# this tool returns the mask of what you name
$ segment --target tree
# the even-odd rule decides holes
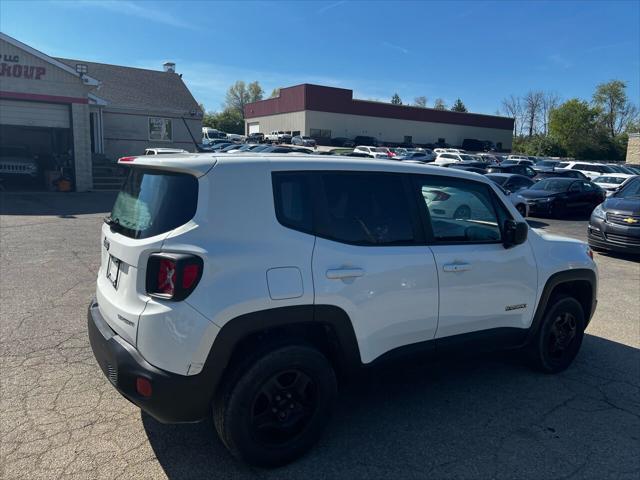
[[[603,153],[600,142],[601,137],[597,122],[598,110],[590,106],[587,102],[577,99],[571,99],[551,111],[549,125],[549,134],[570,157],[586,159],[596,158]]]
[[[437,110],[445,110],[447,109],[446,104],[442,98],[437,98],[434,102],[434,106],[433,108]]]
[[[638,117],[638,110],[636,106],[628,100],[625,82],[618,80],[611,81],[598,85],[593,96],[593,105],[598,108],[599,112],[598,116],[601,123],[606,129],[608,136],[612,139],[625,131]]]
[[[453,105],[451,109],[451,111],[460,112],[465,113],[463,112],[468,112],[467,108],[461,100],[460,98],[457,98]]]
[[[280,92],[281,88],[279,87],[273,89],[269,98],[275,98],[280,96]]]
[[[398,105],[402,105],[402,103],[401,99],[397,93],[394,93],[394,94],[391,99],[391,104]]]
[[[240,114],[236,109],[228,108],[220,112],[208,112],[203,115],[203,126],[220,130],[227,133],[244,134],[244,120]]]
[[[559,105],[560,101],[560,96],[553,92],[544,92],[541,105],[542,127],[542,133],[547,136],[548,132],[548,128],[550,112]]]
[[[525,117],[528,124],[529,132],[529,138],[537,131],[538,127],[537,123],[539,123],[544,93],[540,91],[529,91],[524,98],[524,103]]]
[[[234,110],[239,113],[242,119],[244,119],[244,108],[245,104],[257,101],[262,100],[263,96],[263,90],[257,81],[255,81],[246,85],[244,81],[238,80],[229,89],[226,95],[225,110],[230,109]]]
[[[426,108],[427,104],[427,97],[423,96],[419,96],[414,99],[414,106],[424,108]]]
[[[507,115],[512,118],[514,118],[514,135],[517,136],[521,135],[523,126],[523,117],[522,113],[523,111],[521,98],[517,96],[511,95],[509,97],[502,100],[502,107]]]

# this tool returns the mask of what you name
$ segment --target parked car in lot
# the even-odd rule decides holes
[[[372,158],[380,158],[384,159],[394,157],[395,155],[389,148],[385,147],[365,146],[361,145],[354,148],[353,153],[360,154],[365,154]]]
[[[625,165],[617,164],[611,164],[609,163],[605,165],[610,168],[614,173],[618,173],[636,175],[637,173]]]
[[[623,173],[615,173],[613,174],[607,174],[596,178],[592,181],[601,188],[605,190],[607,196],[609,196],[617,190],[623,186],[623,184],[631,178],[637,176]]]
[[[0,175],[12,177],[15,176],[21,176],[33,178],[37,177],[39,172],[38,165],[35,157],[31,155],[27,147],[15,145],[0,145]]]
[[[394,156],[394,160],[409,161],[413,161],[420,162],[424,163],[433,162],[435,158],[435,155],[424,152],[416,151],[408,152],[404,154]]]
[[[516,174],[500,173],[490,173],[485,176],[491,180],[510,192],[517,192],[529,188],[534,185],[535,182],[528,177]]]
[[[615,173],[611,168],[603,164],[571,161],[572,162],[562,162],[556,166],[556,169],[566,169],[575,170],[579,171],[592,180],[601,175],[611,173]]]
[[[276,143],[280,144],[283,143],[290,144],[292,137],[291,132],[283,131],[272,131],[264,137],[267,142],[272,143]]]
[[[258,133],[252,133],[248,135],[246,139],[246,143],[253,143],[251,144],[258,143],[263,143],[265,139],[265,137],[264,133],[256,132]]]
[[[561,162],[558,160],[554,160],[544,159],[546,160],[541,160],[534,165],[533,166],[534,170],[541,172],[542,171],[551,171]]]
[[[186,150],[182,149],[170,148],[148,148],[144,150],[144,155],[166,155],[170,154],[191,153]]]
[[[438,155],[446,153],[457,154],[466,153],[466,151],[461,149],[451,148],[436,148],[432,150]]]
[[[485,174],[488,173],[486,169],[488,165],[481,161],[463,161],[465,162],[460,162],[444,165],[445,167],[463,170],[481,174]]]
[[[523,159],[515,158],[517,159],[511,158],[509,158],[505,160],[499,165],[503,166],[522,165],[528,166],[533,168],[535,166],[535,162],[529,159]]]
[[[446,165],[459,162],[473,162],[474,158],[470,155],[462,153],[438,153],[434,163],[438,165]]]
[[[334,137],[336,138],[332,138],[330,142],[332,146],[343,147],[348,148],[352,148],[356,146],[356,143],[352,140],[348,138],[344,137]]]
[[[500,159],[497,155],[486,153],[481,153],[477,154],[481,159],[481,160],[487,164],[498,164],[502,161]]]
[[[509,173],[521,175],[531,178],[534,178],[537,174],[530,166],[526,165],[505,165],[505,160],[498,165],[490,165],[486,168],[488,173]]]
[[[548,178],[535,183],[529,188],[519,192],[527,201],[531,215],[544,214],[552,217],[578,213],[586,213],[590,212],[605,199],[605,192],[601,188],[589,181],[571,179],[567,178]]]
[[[589,180],[589,178],[581,172],[577,170],[570,170],[558,169],[546,170],[542,171],[534,169],[536,175],[532,178],[535,182],[547,178],[557,177],[564,178],[572,178],[584,180]]]
[[[608,250],[626,253],[640,254],[640,176],[636,176],[625,183],[623,187],[614,193],[594,209],[591,215],[588,228],[588,239],[589,245],[598,250]]]
[[[311,147],[315,147],[316,145],[316,141],[312,137],[304,136],[298,136],[300,135],[292,137],[291,144],[294,145],[304,146]]]
[[[340,381],[394,352],[443,351],[464,341],[464,349],[509,348],[521,350],[538,369],[551,374],[565,370],[576,357],[597,302],[597,269],[586,243],[533,231],[490,179],[455,170],[417,165],[344,158],[335,161],[317,156],[301,158],[271,156],[267,162],[254,155],[194,155],[187,158],[136,157],[127,162],[130,172],[101,231],[101,264],[97,275],[96,300],[91,302],[87,318],[90,344],[99,366],[112,385],[129,400],[162,422],[189,422],[211,417],[222,442],[238,459],[251,464],[273,466],[290,462],[311,448],[328,422]],[[446,202],[458,204],[452,212]]]

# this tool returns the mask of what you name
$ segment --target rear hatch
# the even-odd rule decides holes
[[[101,313],[112,329],[130,343],[135,345],[139,318],[149,299],[146,294],[146,266],[150,254],[160,250],[164,240],[171,231],[189,222],[195,215],[198,199],[198,180],[194,172],[180,172],[157,169],[157,165],[149,166],[150,162],[144,161],[147,165],[133,166],[115,202],[112,212],[105,220],[101,236],[101,265],[98,275],[96,296]]]

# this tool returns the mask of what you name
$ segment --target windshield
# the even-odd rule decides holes
[[[132,168],[122,188],[117,197],[108,223],[119,232],[128,237],[138,239],[151,237],[159,234],[168,232],[186,223],[194,216],[197,204],[198,186],[198,180],[192,175],[162,171],[137,168]]]
[[[495,183],[499,185],[503,185],[508,181],[509,177],[493,175],[490,174],[486,176]]]
[[[616,194],[616,198],[640,198],[640,178],[636,178],[631,181],[625,186]]]
[[[619,184],[623,183],[626,179],[627,178],[618,177],[606,176],[602,176],[595,179],[593,183],[615,184]]]
[[[474,157],[470,156],[471,155],[459,154],[460,158],[464,161],[473,161],[475,160]]]
[[[387,153],[389,149],[381,147],[378,147],[374,149],[376,150],[374,151],[378,152]]]
[[[550,178],[548,179],[542,180],[530,187],[531,190],[541,190],[555,192],[563,192],[567,190],[571,182],[563,179],[558,179]]]

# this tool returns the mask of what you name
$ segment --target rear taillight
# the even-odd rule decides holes
[[[444,192],[435,190],[430,192],[435,194],[435,196],[432,201],[445,201],[449,199],[450,195]]]
[[[119,163],[132,162],[138,157],[135,156],[125,156],[127,157],[122,157],[118,159],[118,161]]]
[[[148,262],[146,280],[146,291],[149,296],[170,300],[178,301],[187,298],[197,285],[202,275],[203,267],[203,262],[200,257],[188,254],[174,253],[157,253],[150,256]]]

